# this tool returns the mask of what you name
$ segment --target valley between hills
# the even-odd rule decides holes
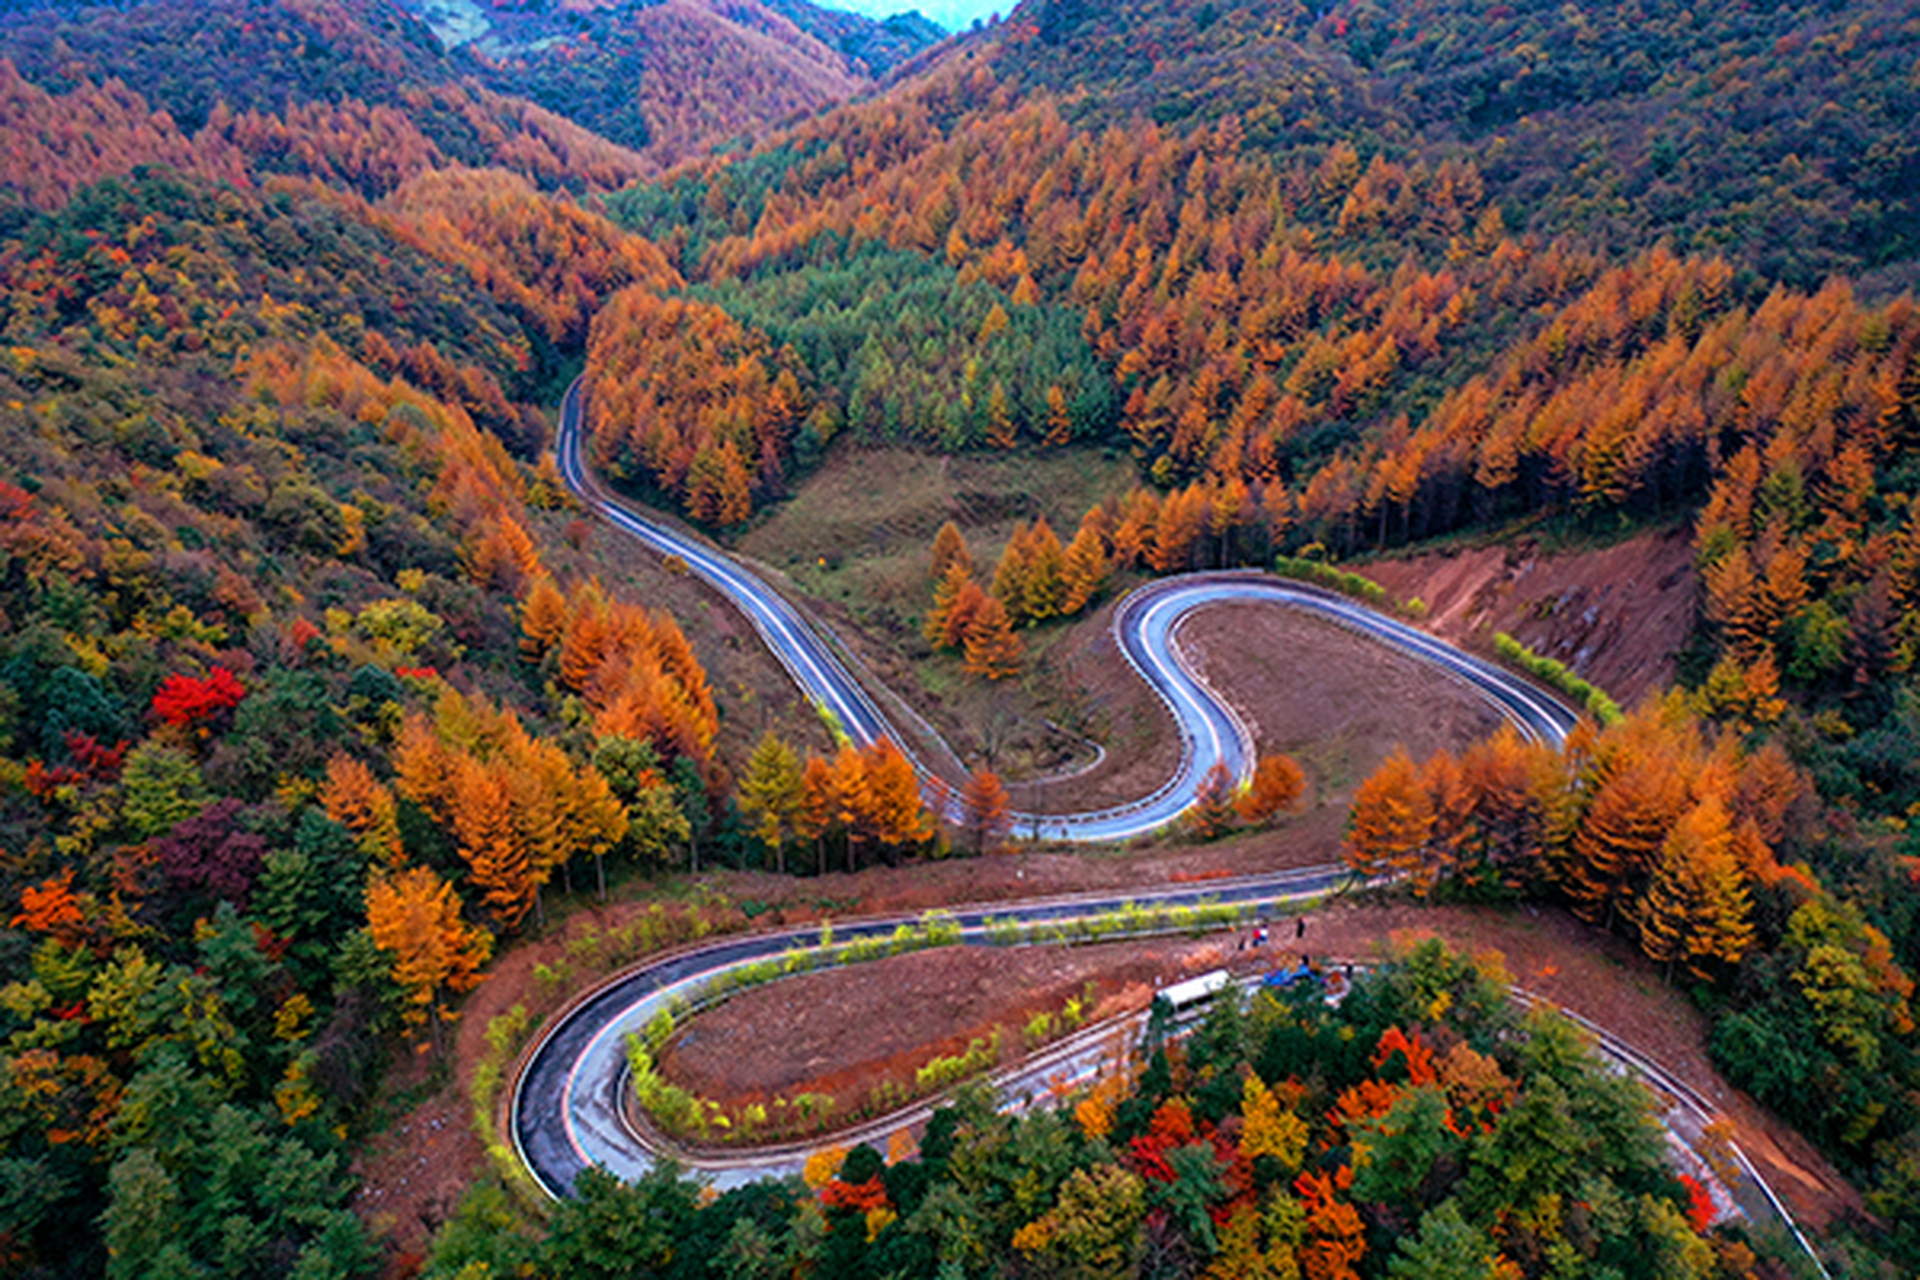
[[[961,33],[791,0],[467,3],[414,0],[24,0],[0,22],[0,1185],[0,1274],[28,1277],[1194,1277],[1905,1276],[1920,1264],[1920,846],[1915,604],[1920,604],[1919,22],[1890,1],[1728,8],[1370,0],[1028,0]]]

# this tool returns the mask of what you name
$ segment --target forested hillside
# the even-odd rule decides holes
[[[307,1275],[366,1274],[378,1255],[346,1204],[345,1162],[390,1044],[438,1041],[443,996],[471,986],[494,941],[520,929],[547,879],[638,848],[626,807],[668,787],[704,807],[713,713],[699,665],[671,620],[630,610],[566,671],[579,686],[611,649],[644,698],[603,679],[587,705],[620,704],[618,726],[563,738],[557,697],[523,660],[515,601],[552,585],[537,532],[541,511],[563,501],[555,475],[532,464],[544,437],[534,349],[579,340],[578,312],[606,285],[673,278],[655,254],[571,206],[548,206],[506,174],[496,190],[409,188],[393,212],[314,190],[251,194],[147,170],[85,188],[62,208],[25,222],[0,256],[9,302],[0,409],[5,467],[0,655],[6,863],[6,1219],[0,1230],[9,1271],[57,1275],[246,1273],[288,1265]],[[574,271],[556,282],[510,251],[513,244],[572,244]],[[592,585],[577,585],[557,617],[564,634],[608,612]],[[659,769],[613,783],[588,758],[601,748]]]
[[[501,30],[478,40],[433,31],[416,17],[445,16],[446,6],[410,10],[387,0],[326,0],[281,4],[152,0],[116,6],[24,5],[0,16],[5,55],[23,80],[51,94],[131,90],[202,151],[240,149],[257,172],[311,173],[374,194],[424,164],[533,166],[542,185],[613,187],[716,144],[846,99],[934,41],[937,30],[902,19],[880,24],[794,2],[787,10],[748,4],[717,6],[689,0],[583,9],[539,4],[491,11]]]
[[[590,318],[616,289],[680,283],[660,253],[550,190],[619,185],[644,169],[639,157],[557,116],[456,76],[426,31],[377,6],[156,5],[97,14],[47,10],[7,18],[4,361],[0,361],[0,784],[4,1138],[0,1269],[11,1275],[377,1274],[382,1247],[348,1209],[348,1160],[371,1122],[386,1061],[442,1042],[443,1020],[497,945],[525,930],[548,880],[594,882],[603,857],[651,865],[719,789],[706,676],[672,619],[606,600],[595,583],[549,569],[566,498],[542,456],[556,381],[578,357]],[[546,618],[569,653],[549,686],[520,627],[521,600],[559,598]]]
[[[668,0],[562,14],[564,34],[513,45],[490,40],[469,47],[490,83],[531,98],[664,164],[686,159],[707,147],[843,100],[872,82],[864,66],[775,10],[753,3],[717,5],[697,0]]]
[[[500,7],[458,48],[385,0],[9,6],[0,19],[0,946],[0,1271],[36,1276],[628,1274],[961,1275],[1774,1275],[1660,1164],[1639,1108],[1549,1020],[1518,1022],[1475,967],[1436,952],[1404,957],[1342,1010],[1268,1001],[1063,1114],[1006,1122],[969,1103],[930,1129],[918,1162],[860,1152],[798,1185],[701,1200],[664,1175],[629,1193],[591,1182],[541,1238],[485,1179],[426,1258],[393,1258],[348,1209],[350,1152],[389,1120],[388,1065],[443,1061],[447,1027],[493,955],[542,930],[550,897],[714,859],[802,873],[951,852],[891,744],[811,758],[772,730],[727,758],[717,695],[702,664],[710,639],[584,573],[586,536],[547,451],[557,395],[585,367],[594,464],[627,491],[730,537],[785,501],[836,449],[1131,456],[1138,483],[1088,510],[1067,542],[1043,520],[1018,525],[994,568],[953,527],[933,543],[922,634],[979,681],[1015,682],[1026,632],[1097,606],[1112,577],[1275,561],[1354,587],[1328,564],[1444,537],[1609,537],[1679,523],[1694,537],[1701,613],[1676,692],[1546,750],[1501,737],[1465,754],[1394,760],[1358,788],[1345,855],[1427,899],[1561,904],[1636,944],[1705,1010],[1719,1069],[1804,1130],[1864,1193],[1828,1246],[1840,1273],[1901,1275],[1920,1255],[1920,1063],[1908,976],[1919,969],[1920,646],[1920,314],[1908,293],[1920,255],[1920,18],[1892,2],[1692,10],[1665,0],[1614,10],[1456,0],[1311,9],[1259,0],[1038,0],[918,64],[931,32],[778,3]],[[1270,764],[1238,808],[1222,780],[1189,838],[1273,817],[1300,781]],[[967,780],[962,851],[998,843],[1007,794],[988,771]],[[660,946],[712,927],[695,903],[647,934]]]
[[[1696,6],[1663,2],[1617,6],[1430,0],[1396,4],[1178,3],[1039,0],[1021,10],[1027,27],[1007,40],[994,65],[1013,84],[1063,93],[1094,87],[1068,110],[1076,122],[1098,126],[1138,115],[1181,128],[1237,115],[1251,145],[1277,157],[1343,140],[1404,160],[1471,159],[1516,230],[1567,234],[1623,251],[1669,237],[1680,251],[1730,254],[1774,279],[1811,290],[1830,272],[1887,273],[1896,285],[1912,282],[1920,156],[1913,133],[1920,95],[1914,72],[1915,18],[1902,4]]]
[[[794,418],[768,376],[736,406],[658,394],[685,381],[629,323],[597,330],[589,364],[615,397],[649,396],[644,439],[614,398],[595,419],[602,464],[719,525],[771,501],[833,440],[1020,452],[1092,443],[1131,451],[1144,483],[1080,525],[1099,573],[1350,556],[1444,535],[1541,526],[1598,534],[1684,521],[1696,539],[1701,618],[1673,698],[1552,763],[1496,756],[1396,763],[1363,791],[1349,852],[1357,866],[1412,871],[1442,897],[1555,899],[1628,936],[1691,983],[1714,1015],[1721,1068],[1815,1136],[1863,1180],[1891,1248],[1907,1250],[1920,1137],[1911,977],[1920,955],[1907,827],[1911,811],[1911,450],[1920,421],[1920,318],[1909,295],[1919,24],[1898,8],[1741,9],[1697,19],[1678,5],[1606,13],[1505,5],[1374,7],[1038,3],[909,86],[800,126],[749,155],[715,160],[610,198],[613,213],[674,256],[710,326],[742,325],[742,342],[783,355],[807,406],[789,451],[756,450],[750,423]],[[1011,544],[999,565],[950,571],[929,601],[928,637],[956,649],[985,625],[951,619],[976,570],[1000,611],[1029,627],[1055,615],[1063,550],[1048,529],[1050,570]],[[736,457],[741,502],[713,504],[688,462]]]

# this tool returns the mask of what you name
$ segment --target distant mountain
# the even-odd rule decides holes
[[[1008,22],[992,65],[1015,85],[1068,97],[1067,115],[1083,125],[1122,121],[1138,114],[1180,128],[1235,115],[1251,145],[1282,156],[1344,140],[1394,161],[1472,159],[1513,225],[1630,248],[1669,238],[1682,249],[1735,253],[1773,278],[1812,288],[1834,271],[1879,275],[1889,288],[1912,283],[1920,246],[1920,29],[1903,0],[1815,4],[1698,6],[1675,0],[1579,7],[1554,0],[1343,0],[1313,7],[1282,0],[1027,0]]]
[[[943,37],[939,29],[917,14],[879,21],[794,0],[666,0],[656,3],[597,4],[589,0],[537,0],[511,7],[496,7],[469,0],[399,0],[447,44],[474,59],[494,88],[529,98],[611,138],[670,164],[707,145],[838,102],[868,87]]]
[[[547,0],[499,8],[458,0],[172,0],[97,5],[16,1],[0,6],[0,50],[26,82],[55,95],[117,79],[188,136],[250,112],[284,119],[289,109],[334,114],[354,103],[364,120],[331,124],[382,143],[396,133],[419,135],[435,163],[500,164],[500,142],[522,135],[528,107],[553,113],[545,132],[580,134],[546,150],[582,154],[605,149],[586,129],[629,150],[605,177],[613,185],[723,141],[850,98],[941,38],[938,28],[913,16],[878,22],[792,0],[682,0],[610,6]],[[290,146],[278,167],[290,172],[311,172],[302,147]],[[366,113],[381,108],[396,114],[377,124]]]
[[[56,94],[82,83],[117,79],[171,116],[187,133],[201,130],[220,103],[234,111],[280,111],[288,106],[353,99],[372,105],[400,104],[406,88],[455,79],[459,73],[428,28],[383,0],[301,0],[296,4],[247,0],[153,0],[149,3],[114,5],[44,4],[0,16],[0,48],[26,79]]]
[[[804,0],[766,0],[766,7],[784,15],[808,33],[829,44],[877,79],[883,79],[893,70],[946,37],[945,31],[916,10],[877,20],[835,9],[819,7]]]
[[[424,170],[451,165],[511,168],[546,188],[619,187],[651,169],[647,159],[521,97],[497,92],[480,81],[469,59],[449,55],[427,27],[381,0],[156,0],[128,6],[50,6],[0,13],[0,127],[9,142],[0,159],[0,207],[10,198],[51,210],[86,183],[151,162],[235,182],[275,175],[313,179],[375,199]]]

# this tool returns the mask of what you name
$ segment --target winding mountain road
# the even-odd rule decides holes
[[[1115,609],[1112,625],[1116,643],[1138,675],[1161,698],[1181,737],[1182,751],[1174,774],[1147,796],[1119,806],[1073,814],[1014,813],[1014,830],[1049,840],[1080,843],[1117,843],[1167,826],[1191,805],[1204,778],[1219,763],[1239,782],[1250,777],[1256,756],[1251,735],[1234,710],[1184,660],[1177,645],[1180,623],[1198,609],[1230,602],[1258,602],[1314,614],[1411,656],[1477,692],[1531,739],[1560,742],[1576,721],[1575,713],[1534,685],[1400,621],[1329,592],[1252,570],[1186,574],[1150,582],[1127,594]],[[602,517],[661,555],[677,557],[744,615],[805,695],[830,712],[855,743],[863,747],[888,736],[911,755],[910,741],[900,735],[818,629],[786,598],[733,558],[664,522],[643,515],[611,494],[585,465],[584,390],[577,380],[564,396],[556,450],[565,482]]]
[[[1181,736],[1182,751],[1176,772],[1151,793],[1128,804],[1089,812],[1016,815],[1016,829],[1057,841],[1114,842],[1162,828],[1189,807],[1202,780],[1217,763],[1239,780],[1251,775],[1255,743],[1237,713],[1186,662],[1177,643],[1180,623],[1197,610],[1216,604],[1251,601],[1310,612],[1420,659],[1441,676],[1470,686],[1529,737],[1558,743],[1575,722],[1575,713],[1529,684],[1410,626],[1332,594],[1267,575],[1245,571],[1193,574],[1155,581],[1130,592],[1114,611],[1113,630],[1118,646],[1144,682],[1162,699]],[[515,1148],[549,1194],[564,1195],[579,1172],[595,1162],[633,1178],[651,1165],[650,1138],[635,1131],[624,1114],[625,1036],[676,1002],[697,1003],[728,971],[821,942],[815,929],[791,929],[728,939],[659,959],[586,994],[549,1026],[512,1082],[509,1121]],[[805,695],[830,711],[856,744],[897,735],[873,699],[799,608],[734,559],[664,522],[642,515],[606,490],[585,464],[584,392],[576,381],[563,402],[557,452],[563,478],[598,514],[660,555],[676,557],[745,615]],[[986,943],[989,919],[1032,926],[1112,911],[1128,902],[1151,907],[1233,903],[1249,915],[1326,894],[1342,881],[1342,867],[1325,866],[1185,888],[1162,888],[1130,897],[1100,895],[957,910],[953,915],[966,943]],[[790,1170],[806,1152],[797,1148],[700,1162],[704,1171],[729,1183]],[[840,922],[839,939],[891,934],[903,918]]]
[[[1529,738],[1558,744],[1576,723],[1576,714],[1541,689],[1417,629],[1339,596],[1254,571],[1186,574],[1145,584],[1119,601],[1112,623],[1116,643],[1136,672],[1164,703],[1180,734],[1183,749],[1175,773],[1151,793],[1125,805],[1081,813],[1016,815],[1017,829],[1059,842],[1115,842],[1164,827],[1191,805],[1201,781],[1217,763],[1243,781],[1252,771],[1255,744],[1243,721],[1186,661],[1177,642],[1181,622],[1198,609],[1229,602],[1258,602],[1312,613],[1418,659],[1439,675],[1471,688]],[[583,993],[548,1025],[517,1066],[508,1092],[508,1126],[515,1151],[547,1195],[564,1196],[584,1169],[599,1163],[626,1180],[642,1176],[668,1145],[628,1115],[625,1039],[665,1008],[696,1006],[735,969],[824,942],[819,929],[811,926],[734,937],[659,957]],[[744,614],[804,694],[833,715],[856,744],[867,745],[885,736],[906,744],[822,634],[794,604],[737,561],[685,532],[639,513],[608,492],[584,464],[584,391],[577,380],[564,398],[556,450],[565,482],[598,514],[662,556],[675,556]],[[957,909],[942,918],[958,926],[962,944],[989,944],[998,925],[1054,926],[1124,907],[1234,906],[1244,920],[1326,896],[1346,880],[1343,867],[1321,866],[1186,887],[1159,887],[1128,897],[1090,895]],[[1108,1052],[1117,1028],[1106,1025],[1069,1038],[994,1079],[1004,1101],[1016,1106],[1045,1082],[1087,1075]],[[713,1155],[679,1156],[720,1188],[800,1171],[812,1143]],[[1660,1067],[1593,1027],[1606,1055],[1663,1089],[1703,1125],[1711,1107]],[[878,1138],[924,1118],[931,1101],[833,1136],[837,1144]],[[877,917],[835,923],[837,941],[892,935],[909,917]],[[1741,1155],[1742,1170],[1811,1256],[1814,1252],[1772,1192]]]
[[[731,970],[823,944],[819,927],[807,926],[735,936],[663,956],[586,993],[550,1023],[525,1060],[510,1092],[509,1127],[516,1151],[548,1195],[565,1195],[579,1173],[596,1162],[625,1179],[641,1177],[653,1163],[655,1139],[634,1130],[623,1106],[628,1091],[625,1040],[665,1009],[700,1005]],[[1067,926],[1073,921],[1118,910],[1130,902],[1164,908],[1216,905],[1237,907],[1248,918],[1286,903],[1315,900],[1335,890],[1347,874],[1342,867],[1318,867],[1132,895],[1088,895],[964,907],[940,915],[941,922],[958,926],[962,945],[991,945],[996,926]],[[811,1144],[682,1158],[722,1188],[798,1171]],[[918,916],[886,916],[837,921],[831,925],[833,944],[893,936],[900,926],[922,923]],[[887,1134],[915,1121],[924,1107],[883,1117],[874,1127]],[[848,1142],[847,1134],[834,1134],[834,1143]]]

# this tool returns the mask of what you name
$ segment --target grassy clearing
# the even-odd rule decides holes
[[[992,684],[965,676],[959,656],[934,653],[920,636],[920,621],[932,600],[927,558],[934,533],[950,518],[963,529],[984,583],[1015,526],[1045,516],[1065,541],[1087,509],[1135,483],[1131,462],[1092,448],[1061,450],[1038,456],[975,455],[947,457],[898,448],[840,450],[783,505],[739,539],[738,550],[783,572],[798,590],[825,606],[835,624],[858,633],[849,637],[878,677],[906,698],[970,761],[986,760],[1011,781],[1062,768],[1088,755],[1083,742],[1045,726],[1047,720],[1099,737],[1100,726],[1084,724],[1077,683],[1064,676],[1059,658],[1081,620],[1023,632],[1028,658],[1020,681]]]
[[[889,614],[903,622],[916,621],[930,600],[926,558],[935,531],[949,518],[961,526],[985,575],[1017,523],[1045,515],[1066,541],[1086,509],[1136,482],[1131,462],[1092,448],[1060,450],[1037,456],[970,455],[946,457],[900,448],[860,449],[842,448],[785,503],[741,538],[737,549],[785,571],[808,594],[844,605],[862,621]]]

